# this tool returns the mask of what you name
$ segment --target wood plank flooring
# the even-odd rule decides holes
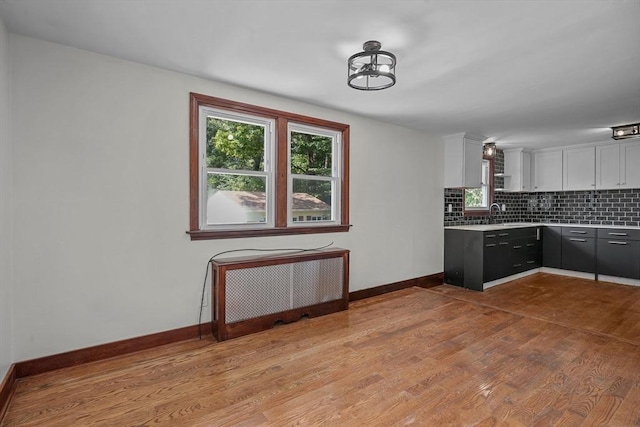
[[[2,426],[381,426],[409,425],[424,426],[640,426],[640,288],[596,282],[541,273],[478,293],[447,285],[429,289],[411,288],[351,303],[348,311],[303,321],[217,344],[212,339],[189,341],[27,378],[19,382]]]

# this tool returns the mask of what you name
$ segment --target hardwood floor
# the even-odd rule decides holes
[[[182,342],[112,359],[26,378],[19,382],[2,426],[142,426],[150,425],[171,426],[383,426],[406,425],[429,426],[503,426],[598,425],[627,427],[640,425],[640,288],[595,282],[541,273],[479,293],[447,285],[429,289],[411,288],[351,303],[348,311],[306,320],[217,344],[211,340]]]

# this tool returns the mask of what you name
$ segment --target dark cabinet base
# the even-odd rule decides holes
[[[482,232],[466,230],[445,229],[444,274],[444,282],[450,284],[478,291],[483,291],[486,283],[501,279],[536,268],[540,267],[541,255],[541,248],[538,227],[529,227]]]
[[[640,241],[630,241],[603,239],[597,239],[597,270],[598,274],[635,279],[640,279]]]
[[[495,229],[491,231],[457,230],[445,229],[445,283],[480,291],[484,290],[486,284],[493,285],[492,282],[541,267],[570,271],[593,274],[593,279],[598,280],[599,275],[614,278],[640,280],[640,230],[631,228],[604,228],[562,225],[554,226]]]

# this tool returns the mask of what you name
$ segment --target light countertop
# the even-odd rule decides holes
[[[598,228],[632,229],[638,230],[640,227],[636,226],[605,225],[589,224],[552,223],[522,223],[483,224],[471,225],[452,226],[444,227],[446,229],[454,230],[477,231],[483,232],[486,231],[493,231],[509,229],[545,226],[569,227]]]

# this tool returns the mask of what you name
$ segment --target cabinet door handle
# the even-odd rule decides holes
[[[622,245],[627,245],[627,242],[621,241],[608,241],[609,244]]]
[[[533,243],[529,243],[528,242],[527,247],[532,247],[536,245]]]
[[[514,248],[512,249],[518,249],[522,248],[522,245],[517,245],[512,247]]]
[[[572,241],[577,242],[586,242],[586,240],[584,239],[571,238],[568,240]]]
[[[626,233],[614,232],[610,232],[607,234],[614,236],[628,236],[628,234]]]
[[[527,264],[531,264],[535,263],[535,261],[527,261]]]
[[[518,267],[522,266],[522,264],[514,264],[513,267]]]
[[[497,236],[495,235],[487,235],[484,237],[489,238],[494,238]]]
[[[499,245],[507,245],[510,243],[506,242],[500,242]]]
[[[509,236],[509,233],[500,233],[499,235],[500,237],[504,237]]]
[[[581,231],[573,230],[568,231],[571,233],[578,234],[586,234],[586,231]]]
[[[485,247],[493,247],[497,245],[494,243],[492,244],[486,244]]]

